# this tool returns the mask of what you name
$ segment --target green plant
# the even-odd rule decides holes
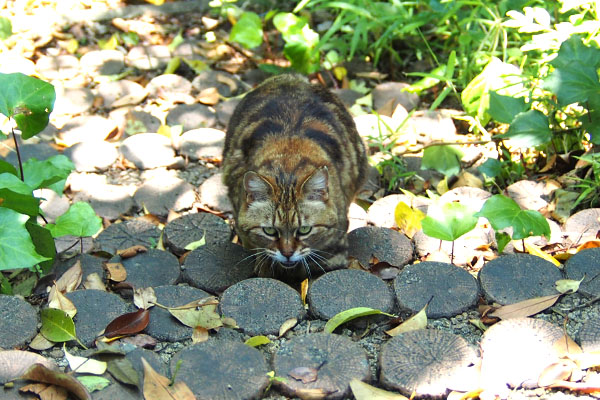
[[[6,161],[0,160],[0,270],[13,270],[33,268],[42,273],[48,271],[56,254],[54,238],[65,234],[84,235],[94,235],[101,227],[99,219],[87,204],[83,206],[77,203],[71,206],[67,213],[58,219],[55,225],[41,226],[37,220],[38,216],[44,217],[39,207],[41,199],[33,195],[34,190],[48,188],[62,194],[66,178],[74,168],[70,160],[61,154],[42,161],[31,159],[22,163],[17,136],[13,130],[12,134],[18,161],[18,170]],[[14,120],[24,140],[31,138],[44,129],[48,122],[55,98],[54,87],[48,83],[19,73],[13,74],[0,74],[0,113]],[[5,277],[2,277],[2,292],[10,291]],[[75,214],[78,221],[72,221]]]

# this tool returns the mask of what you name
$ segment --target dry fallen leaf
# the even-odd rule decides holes
[[[401,231],[407,236],[411,239],[421,228],[421,221],[425,218],[425,214],[417,208],[412,208],[403,202],[399,202],[396,207],[394,212],[394,216],[396,223]]]
[[[556,266],[560,268],[562,266],[561,263],[552,256],[549,254],[543,251],[537,246],[531,243],[525,242],[525,247],[528,253],[539,257],[554,264]]]
[[[80,260],[77,260],[74,265],[67,270],[56,282],[56,286],[61,293],[66,293],[74,291],[81,283],[83,274]]]
[[[425,329],[427,326],[427,320],[426,309],[429,303],[429,301],[418,313],[412,316],[403,322],[399,325],[389,330],[385,331],[385,333],[391,336],[395,336],[401,333],[421,329]]]
[[[153,288],[151,287],[136,289],[134,291],[133,299],[135,306],[141,309],[148,309],[152,307],[156,303],[157,299]]]
[[[107,367],[107,363],[103,361],[73,355],[68,352],[65,345],[63,345],[63,351],[67,360],[72,371],[79,373],[85,373],[97,375],[102,375],[106,371]]]
[[[402,395],[395,393],[386,391],[372,386],[355,378],[350,381],[350,387],[354,396],[358,400],[408,400],[408,398]]]
[[[574,293],[578,291],[579,289],[580,284],[585,278],[585,276],[580,280],[562,279],[555,282],[555,287],[558,292],[563,294],[570,293]]]
[[[553,363],[544,369],[541,373],[538,379],[538,387],[548,387],[561,382],[570,378],[573,372],[577,367],[574,362],[566,360],[562,360],[559,362]]]
[[[103,281],[98,274],[99,273],[94,272],[94,273],[89,274],[83,284],[86,290],[87,289],[94,289],[99,290],[106,291],[106,286],[105,286]]]
[[[109,279],[115,282],[121,282],[125,281],[127,277],[127,273],[122,263],[105,263],[105,267],[107,271],[108,275],[108,279]]]
[[[40,400],[67,400],[68,396],[68,393],[66,389],[59,386],[51,385],[43,383],[36,383],[25,385],[18,390],[23,393],[34,393],[39,396]]]
[[[47,339],[40,333],[38,333],[31,341],[29,344],[29,348],[40,351],[45,350],[46,350],[54,346],[55,342],[53,342]]]
[[[63,294],[58,290],[57,285],[53,285],[49,293],[48,298],[48,308],[54,308],[59,309],[64,311],[72,318],[77,314],[77,310],[73,303]]]
[[[591,240],[584,243],[577,247],[577,252],[587,249],[600,247],[600,240]]]
[[[128,248],[120,250],[117,250],[116,254],[122,257],[123,258],[129,258],[133,257],[139,253],[147,252],[148,250],[145,246],[139,245],[135,245]]]
[[[280,327],[278,336],[281,337],[296,325],[298,322],[296,318],[291,318],[285,321],[284,321]]]
[[[20,378],[24,379],[60,386],[66,389],[80,400],[91,400],[91,396],[85,387],[73,376],[62,372],[50,370],[41,364],[33,364]]]
[[[201,343],[207,341],[209,337],[208,329],[198,326],[196,326],[193,331],[192,336],[192,342],[195,343]]]
[[[304,306],[306,303],[306,299],[308,288],[308,278],[301,282],[300,289],[300,291],[301,299]]]
[[[559,292],[558,294],[545,296],[529,299],[516,303],[499,307],[499,308],[489,314],[489,316],[495,317],[503,319],[526,317],[536,314],[554,305],[561,295]]]
[[[305,384],[313,382],[318,379],[318,369],[311,367],[296,367],[287,374],[294,379],[300,381]]]
[[[200,92],[197,98],[200,103],[208,105],[214,105],[218,103],[220,98],[220,96],[218,91],[215,87],[212,87],[205,89]]]
[[[144,309],[140,309],[135,312],[127,313],[119,316],[110,322],[105,329],[104,337],[110,338],[138,333],[145,329],[149,322],[149,311]]]
[[[142,356],[142,361],[144,372],[143,394],[146,400],[195,400],[195,396],[184,382],[179,381],[171,385],[169,379],[157,373]]]

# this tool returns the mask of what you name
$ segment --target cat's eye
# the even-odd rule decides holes
[[[302,235],[306,235],[311,232],[312,228],[311,226],[301,226],[298,230],[298,234]]]
[[[271,227],[263,227],[263,232],[267,235],[271,236],[275,236],[277,235],[277,231],[275,228]]]

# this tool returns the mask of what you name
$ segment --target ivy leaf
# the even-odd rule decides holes
[[[565,106],[576,102],[583,103],[596,96],[600,90],[600,84],[597,72],[595,67],[577,62],[572,62],[568,68],[557,68],[544,81],[543,88],[556,94],[560,106]]]
[[[594,144],[600,144],[600,111],[593,109],[589,110],[588,114],[585,114],[579,117],[579,121],[582,123],[582,127],[587,131],[590,136],[590,141]]]
[[[3,173],[9,173],[15,176],[18,176],[18,174],[15,167],[11,164],[6,161],[2,160],[0,160],[0,174]]]
[[[55,238],[68,235],[83,237],[92,236],[98,232],[102,227],[102,223],[101,218],[97,216],[92,207],[87,202],[76,202],[70,206],[66,213],[58,217],[55,224],[47,224],[46,226]]]
[[[548,222],[538,211],[530,210],[522,210],[516,202],[510,198],[502,195],[494,195],[486,201],[477,216],[485,217],[496,231],[509,227],[513,227],[513,239],[523,239],[532,236],[545,235],[548,239],[550,236],[550,228]]]
[[[22,138],[27,139],[42,131],[47,126],[49,119],[49,115],[53,108],[54,102],[56,97],[54,87],[50,84],[41,80],[20,73],[4,74],[0,73],[0,87],[3,89],[0,92],[0,112],[6,116],[13,117],[22,133]]]
[[[573,63],[577,62],[583,65],[589,66],[597,69],[600,65],[600,50],[596,48],[585,46],[580,36],[578,35],[573,35],[561,44],[557,57],[549,63],[558,69],[561,68],[568,69],[572,68]]]
[[[25,226],[28,216],[7,208],[0,207],[0,270],[23,268],[29,268],[37,264],[50,259],[37,253],[28,231]]]
[[[11,209],[19,213],[31,216],[37,216],[39,213],[39,200],[32,195],[32,188],[10,173],[7,172],[0,174],[0,206]]]
[[[23,163],[23,173],[27,184],[34,189],[43,188],[50,188],[61,195],[64,187],[64,182],[74,168],[74,165],[69,158],[63,155],[56,155],[44,160],[40,161],[34,158],[32,158]],[[56,183],[62,183],[56,188]]]
[[[423,232],[427,235],[441,240],[452,241],[457,239],[474,228],[477,223],[477,219],[474,215],[473,211],[469,209],[466,205],[454,202],[450,202],[442,205],[433,205],[429,207],[428,214],[421,222]]]
[[[495,235],[498,251],[499,254],[501,254],[506,246],[511,240],[511,236],[506,233],[502,232],[496,232]]]
[[[29,218],[25,226],[30,236],[35,248],[35,251],[42,256],[47,258],[47,260],[39,264],[42,272],[46,273],[52,268],[56,254],[56,248],[54,239],[52,236],[50,231],[45,227],[40,226],[36,221],[36,216]]]
[[[64,342],[72,340],[76,340],[75,326],[73,320],[65,311],[52,308],[46,308],[41,310],[41,319],[42,325],[39,332],[47,339],[54,342]]]
[[[489,96],[489,108],[488,112],[493,119],[501,123],[510,124],[516,115],[527,110],[528,107],[523,97],[502,96],[495,91],[490,91]]]
[[[422,158],[422,169],[433,169],[447,176],[456,175],[460,170],[460,161],[463,155],[462,151],[458,147],[452,146],[432,146],[425,149]]]
[[[477,169],[488,178],[494,178],[502,173],[502,164],[498,159],[489,158],[482,164]]]
[[[507,132],[496,136],[498,138],[504,138],[511,139],[512,145],[524,148],[531,147],[543,144],[549,143],[552,137],[552,133],[549,127],[549,122],[547,116],[537,110],[531,110],[517,114]]]
[[[232,27],[230,35],[230,41],[236,42],[249,49],[254,48],[262,44],[263,37],[262,22],[259,16],[253,12],[244,12],[241,16],[237,23]]]
[[[11,20],[5,17],[0,17],[0,40],[4,40],[8,38],[13,34]]]

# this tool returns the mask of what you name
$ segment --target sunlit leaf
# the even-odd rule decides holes
[[[245,12],[231,29],[230,36],[230,41],[236,42],[249,49],[255,48],[262,44],[263,37],[262,22],[259,16],[253,12]]]
[[[380,310],[366,307],[356,307],[341,312],[337,314],[327,321],[327,322],[323,330],[327,333],[332,333],[336,328],[342,324],[357,318],[372,315],[380,315],[393,316]]]
[[[472,211],[465,205],[455,202],[452,202],[441,205],[430,205],[427,216],[421,221],[423,232],[428,236],[447,241],[453,241],[457,239],[474,228],[477,223],[477,219]]]

